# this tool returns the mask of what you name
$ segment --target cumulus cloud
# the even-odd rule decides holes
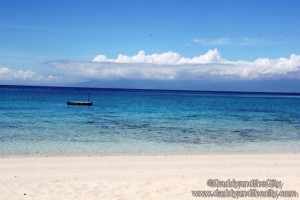
[[[252,61],[231,61],[222,58],[220,52],[216,49],[207,51],[205,54],[190,58],[184,57],[179,54],[174,52],[170,52],[158,54],[152,54],[148,55],[144,51],[140,51],[137,55],[131,56],[121,54],[114,59],[108,58],[104,55],[98,55],[91,61],[85,62],[59,61],[48,62],[52,65],[64,71],[69,75],[79,80],[107,80],[124,79],[147,80],[191,80],[206,79],[229,80],[259,80],[285,78],[296,78],[300,79],[300,56],[293,54],[289,57],[285,57],[274,59],[266,58],[262,58]]]
[[[187,58],[183,57],[179,54],[174,52],[170,52],[159,54],[154,54],[148,55],[143,51],[139,51],[137,55],[131,56],[132,57],[125,55],[121,54],[120,53],[116,59],[109,59],[104,55],[100,55],[96,56],[93,60],[94,62],[98,62],[105,63],[105,62],[112,63],[145,63],[149,64],[166,65],[192,64],[216,63],[224,62],[226,61],[221,58],[220,53],[217,49],[213,49],[215,50],[209,50],[206,54],[191,58]]]
[[[15,70],[5,67],[0,67],[0,81],[52,81],[57,79],[57,77],[51,75],[45,76],[43,76],[35,72],[29,70],[25,71],[21,70]]]

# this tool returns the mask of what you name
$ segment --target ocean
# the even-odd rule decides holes
[[[28,155],[33,156],[44,155],[134,155],[139,154],[148,155],[181,154],[190,154],[228,152],[300,152],[300,94],[261,93],[190,91],[144,90],[110,89],[57,87],[12,86],[0,86],[0,156],[17,156]],[[93,106],[68,106],[66,101],[87,101],[89,92]]]

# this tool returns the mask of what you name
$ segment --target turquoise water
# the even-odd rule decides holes
[[[300,152],[300,95],[294,94],[273,94],[205,92],[107,89],[66,88],[46,87],[0,86],[0,155],[91,155],[124,154],[175,154],[215,152]],[[86,100],[90,90],[93,106],[67,106],[65,102],[73,100]]]

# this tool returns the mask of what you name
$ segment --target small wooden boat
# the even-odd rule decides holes
[[[93,103],[88,101],[87,102],[81,101],[69,101],[68,100],[67,105],[75,105],[88,106],[92,106]]]
[[[69,101],[68,100],[67,105],[73,105],[88,106],[92,106],[93,103],[89,101],[90,97],[90,91],[88,94],[88,101]]]

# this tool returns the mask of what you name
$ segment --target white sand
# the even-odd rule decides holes
[[[261,180],[272,179],[283,181],[283,190],[296,190],[300,195],[300,154],[289,154],[209,154],[202,155],[140,156],[114,156],[92,157],[16,157],[0,158],[0,200],[7,200],[24,199],[51,200],[84,199],[88,200],[113,199],[126,199],[130,200],[137,199],[213,199],[211,198],[197,198],[192,196],[191,190],[212,190],[206,184],[207,179],[213,178],[223,180],[231,179],[242,180],[246,180],[257,179]],[[215,198],[218,199],[233,199],[231,198]],[[299,197],[288,199],[300,199]]]

